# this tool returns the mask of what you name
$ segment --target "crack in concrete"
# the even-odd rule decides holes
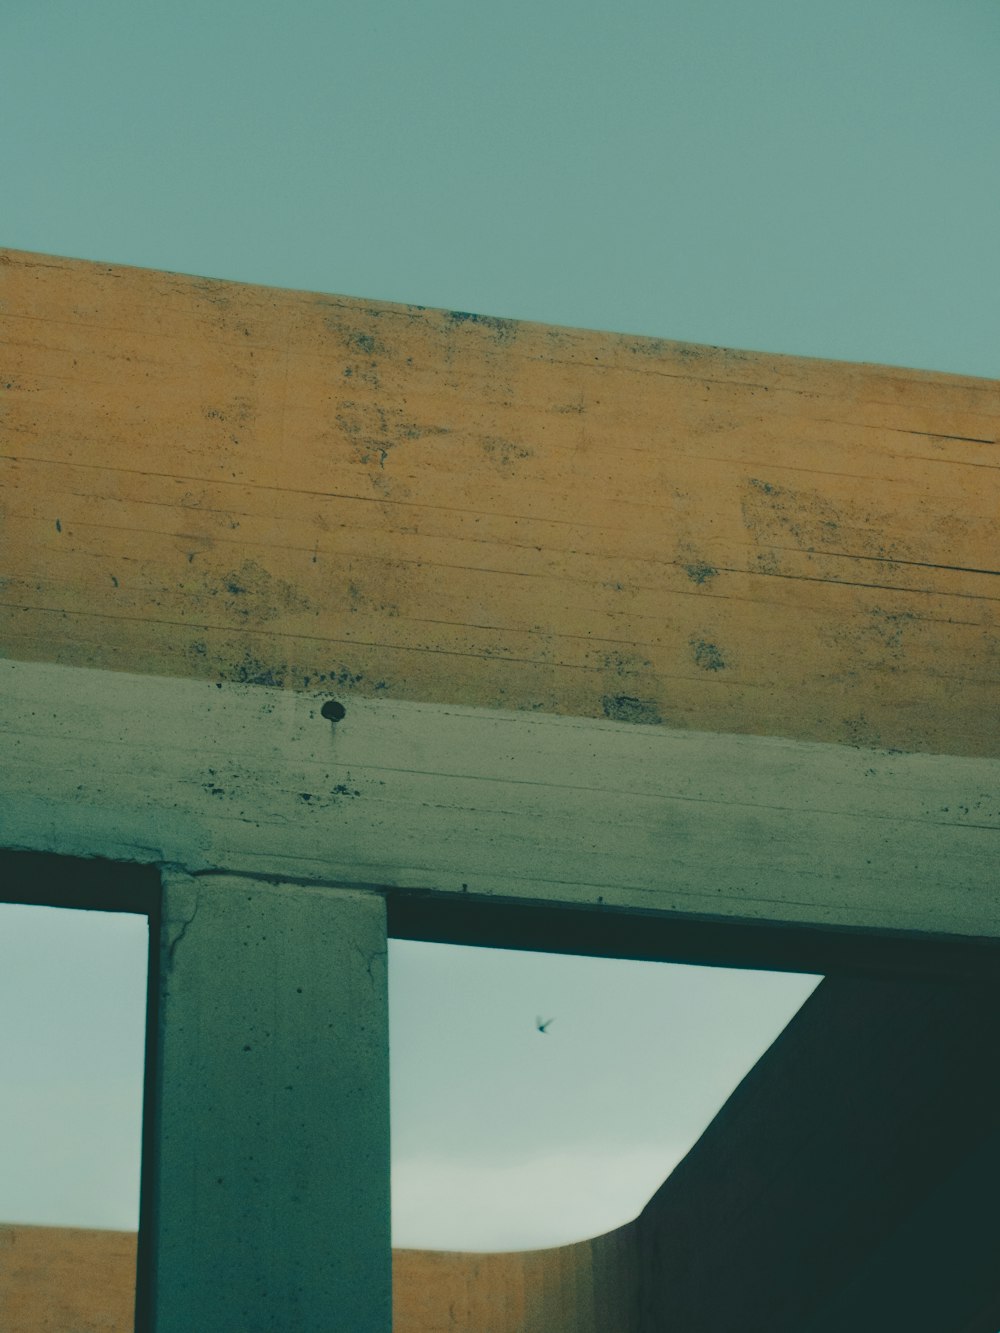
[[[377,950],[370,952],[367,951],[360,945],[356,943],[352,946],[361,956],[364,959],[369,979],[374,988],[377,984],[372,969],[376,959],[386,960],[387,956],[387,950]]]
[[[179,931],[175,934],[169,943],[167,957],[168,968],[172,969],[177,948],[179,944],[183,939],[196,916],[200,905],[200,898],[195,895],[193,909],[189,916],[181,921]]]

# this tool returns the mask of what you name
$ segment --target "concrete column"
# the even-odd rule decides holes
[[[379,895],[212,876],[198,879],[167,876],[164,887],[155,1114],[148,1135],[144,1185],[153,1191],[149,1213],[150,1304],[154,1333],[292,1333],[383,1333],[391,1328],[388,1059],[385,906]]]

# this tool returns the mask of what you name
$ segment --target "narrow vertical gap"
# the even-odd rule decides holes
[[[148,948],[141,1146],[140,1191],[136,1270],[135,1333],[153,1333],[154,1321],[155,1273],[153,1268],[154,1250],[152,1241],[155,1201],[155,1146],[157,1141],[159,1032],[160,946],[162,911],[162,895],[158,894],[150,904],[148,916]]]
[[[36,853],[0,850],[0,942],[9,954],[2,968],[10,1050],[4,1062],[10,1141],[16,1141],[30,1174],[18,1184],[12,1178],[0,1204],[0,1219],[9,1249],[8,1298],[31,1327],[65,1318],[65,1301],[108,1302],[118,1327],[152,1333],[151,1294],[145,1257],[151,1199],[143,1178],[154,1107],[156,997],[158,988],[159,877],[153,868]],[[78,1268],[93,1278],[91,1295],[85,1297],[73,1272]],[[123,1177],[120,1151],[134,1154],[135,1175]],[[109,1119],[127,1113],[121,1098],[128,1099],[128,1129],[112,1129]],[[130,922],[135,915],[147,917],[145,942]],[[138,950],[145,949],[145,986],[136,974]],[[133,1212],[121,1191],[131,1183],[135,1190]],[[18,1069],[17,1050],[27,1057]],[[46,1186],[46,1169],[56,1173]]]

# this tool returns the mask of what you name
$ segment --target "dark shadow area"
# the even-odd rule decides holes
[[[688,1333],[713,1333],[736,1328],[753,1333],[888,1333],[996,1333],[1000,1311],[1000,1078],[1000,995],[996,985],[827,978],[816,990],[646,1207],[639,1220],[642,1330],[681,1327]]]
[[[862,931],[837,927],[799,926],[763,922],[704,920],[622,911],[599,905],[587,908],[504,902],[472,895],[389,890],[387,896],[389,936],[432,942],[690,964],[829,975],[994,981],[1000,977],[1000,941],[950,936],[933,938],[917,933]]]
[[[136,913],[149,916],[160,908],[160,875],[155,867],[120,863],[98,858],[79,858],[32,852],[0,850],[0,901],[43,906]]]

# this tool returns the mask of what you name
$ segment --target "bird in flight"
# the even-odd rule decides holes
[[[540,1033],[545,1034],[550,1024],[554,1021],[552,1017],[544,1020],[540,1017],[536,1017],[536,1030]]]

